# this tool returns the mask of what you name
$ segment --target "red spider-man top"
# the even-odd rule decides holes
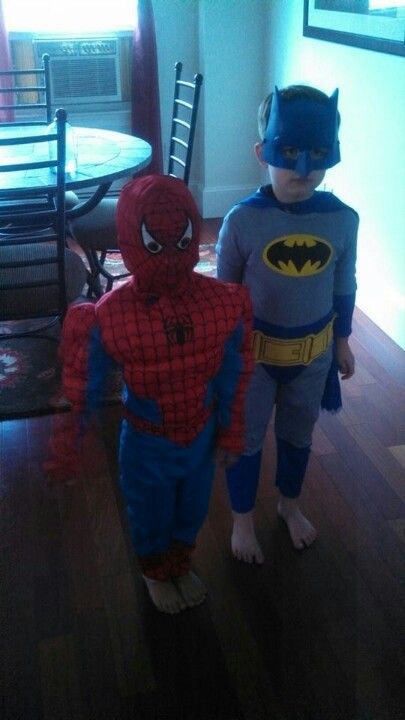
[[[217,412],[218,426],[217,446],[224,451],[237,454],[243,450],[243,419],[242,398],[252,366],[251,353],[251,305],[246,289],[238,285],[226,284],[193,272],[198,261],[200,219],[191,195],[182,181],[166,176],[147,176],[127,184],[121,192],[117,212],[119,246],[126,266],[133,275],[128,281],[105,295],[95,304],[87,303],[70,307],[65,319],[61,346],[64,393],[73,406],[69,426],[65,418],[61,429],[54,435],[48,469],[65,475],[76,468],[78,456],[71,452],[76,446],[83,420],[99,401],[104,386],[106,365],[112,360],[122,368],[125,387],[124,402],[126,416],[138,430],[169,439],[186,447],[202,429],[213,412]]]

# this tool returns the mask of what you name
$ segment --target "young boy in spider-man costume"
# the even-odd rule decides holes
[[[64,392],[74,409],[53,436],[47,469],[52,478],[64,480],[75,474],[80,464],[80,440],[99,401],[108,367],[116,362],[122,368],[124,383],[124,415],[120,439],[120,482],[127,508],[133,543],[151,599],[160,611],[174,613],[200,603],[207,593],[203,584],[190,570],[190,557],[199,530],[207,514],[215,458],[227,466],[243,451],[243,396],[251,369],[251,307],[247,290],[235,284],[226,284],[193,272],[199,256],[199,215],[192,196],[182,181],[168,176],[148,176],[129,182],[122,191],[117,210],[119,244],[125,264],[133,275],[126,283],[103,296],[96,304],[87,303],[70,307],[64,322],[61,350],[64,365],[63,378]]]

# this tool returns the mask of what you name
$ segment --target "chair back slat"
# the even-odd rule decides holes
[[[26,92],[30,92],[35,91],[42,92],[46,90],[45,85],[39,86],[20,86],[13,88],[0,88],[0,94],[18,94]],[[8,107],[3,105],[2,105],[2,107]],[[30,107],[30,103],[29,105],[26,107]],[[14,107],[15,105],[10,106]],[[46,106],[45,104],[42,106]]]
[[[57,140],[58,136],[56,132],[46,132],[45,134],[27,135],[20,135],[13,136],[9,134],[9,135],[0,138],[0,147],[5,146],[13,145],[15,146],[20,145],[24,145],[38,143],[48,143],[51,141]],[[3,168],[3,164],[0,166]]]
[[[20,69],[2,70],[0,73],[3,76],[18,76],[25,75],[40,74],[44,72],[44,66],[41,67],[28,69]],[[45,54],[42,59],[44,63]],[[49,55],[48,58],[49,63]]]

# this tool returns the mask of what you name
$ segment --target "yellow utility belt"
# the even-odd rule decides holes
[[[310,334],[302,338],[283,339],[268,336],[260,331],[254,331],[253,336],[253,353],[256,362],[281,366],[304,365],[308,365],[327,350],[333,338],[333,328],[334,318],[332,318],[326,326],[318,333],[314,334]]]

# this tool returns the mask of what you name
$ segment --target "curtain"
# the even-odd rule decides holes
[[[131,96],[132,106],[132,131],[133,135],[141,137],[152,145],[152,160],[150,165],[142,172],[136,175],[155,173],[161,174],[163,170],[160,112],[158,72],[154,18],[151,0],[137,0],[138,14],[138,21],[134,31],[133,44],[133,67]]]
[[[0,70],[11,70],[11,64],[8,37],[5,26],[2,4],[2,0],[0,0]],[[0,122],[4,122],[13,121],[14,117],[14,114],[12,110],[2,110],[1,105],[6,104],[11,104],[13,101],[13,96],[11,95],[0,93],[0,118]],[[0,77],[0,88],[6,88],[11,86],[11,82],[7,77]]]

